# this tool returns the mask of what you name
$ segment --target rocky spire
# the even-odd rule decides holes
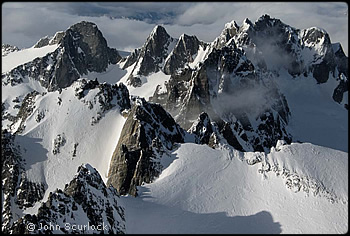
[[[164,72],[167,74],[171,74],[175,73],[179,69],[184,68],[184,66],[188,63],[192,62],[194,60],[193,56],[198,52],[200,45],[204,48],[208,45],[198,40],[199,39],[195,36],[191,36],[184,34],[182,34],[179,39],[176,45],[170,54],[164,66]]]
[[[214,130],[211,123],[210,119],[207,113],[203,112],[199,115],[198,120],[194,122],[188,132],[194,134],[195,136],[195,142],[201,144],[208,144],[211,136]]]
[[[168,34],[163,26],[157,25],[152,31],[144,44],[135,57],[136,52],[130,56],[134,58],[137,56],[137,60],[133,59],[135,62],[132,72],[128,79],[128,83],[136,87],[141,85],[140,76],[146,76],[154,72],[158,72],[163,66],[165,60],[174,46],[175,40]],[[132,64],[128,60],[127,58],[127,64]]]
[[[237,34],[240,28],[237,24],[236,21],[232,21],[230,22],[225,24],[225,26],[220,35],[213,41],[212,46],[213,47],[217,49],[219,49],[223,47],[227,43]]]
[[[134,104],[123,127],[119,140],[112,157],[109,170],[107,185],[111,185],[117,189],[120,194],[130,194],[136,196],[137,194],[136,186],[140,186],[144,182],[148,183],[152,181],[154,177],[158,176],[161,171],[160,159],[163,153],[167,150],[172,149],[175,143],[180,143],[184,141],[184,132],[181,128],[167,112],[158,104],[149,103],[142,99],[137,98],[134,102]]]

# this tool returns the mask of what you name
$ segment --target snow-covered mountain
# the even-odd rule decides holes
[[[156,26],[141,47],[128,54],[109,47],[102,33],[94,23],[83,21],[55,34],[41,38],[33,47],[19,50],[16,46],[2,45],[2,230],[7,233],[270,233],[345,233],[348,227],[348,59],[339,43],[332,43],[327,32],[319,28],[297,29],[265,14],[254,23],[246,18],[240,26],[234,21],[226,24],[221,34],[212,42],[203,42],[195,36],[183,34],[178,39],[169,35],[163,26]]]

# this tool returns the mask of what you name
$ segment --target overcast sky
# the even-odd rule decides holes
[[[332,42],[340,42],[348,56],[348,5],[344,2],[220,2],[108,2],[19,2],[13,3],[7,2],[2,4],[2,43],[7,43],[23,48],[32,47],[42,36],[51,35],[58,31],[63,31],[73,24],[83,20],[95,22],[107,40],[109,46],[122,50],[130,51],[142,45],[153,28],[157,24],[162,24],[170,35],[177,38],[184,33],[196,36],[203,41],[210,42],[218,36],[226,23],[235,20],[240,26],[246,17],[255,22],[262,14],[268,14],[272,17],[280,19],[285,23],[299,29],[307,28],[315,26],[326,30],[329,34]]]

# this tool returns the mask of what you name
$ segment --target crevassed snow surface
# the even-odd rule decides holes
[[[126,196],[121,199],[125,205],[126,212],[127,232],[131,234],[136,233],[203,233],[207,234],[234,233],[345,233],[348,229],[348,164],[348,158],[346,153],[310,144],[295,144],[284,146],[280,151],[272,150],[267,157],[291,170],[295,169],[298,174],[308,176],[322,181],[326,188],[334,190],[341,200],[332,204],[326,198],[302,192],[295,193],[285,187],[284,179],[271,171],[264,175],[258,172],[261,164],[248,165],[245,160],[255,153],[240,153],[235,151],[211,149],[207,146],[187,143],[182,145],[172,153],[172,162],[153,183],[146,184],[138,188],[139,197]]]
[[[6,57],[2,57],[2,73],[8,72],[9,71],[20,65],[24,64],[33,60],[38,57],[43,57],[47,54],[54,51],[58,48],[58,44],[53,44],[55,45],[50,45],[43,47],[39,48],[35,48],[33,47],[14,52],[10,53]]]

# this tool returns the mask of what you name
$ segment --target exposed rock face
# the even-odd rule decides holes
[[[2,181],[3,202],[2,205],[2,231],[7,232],[14,222],[20,217],[19,214],[14,214],[14,212],[20,212],[25,208],[34,206],[35,203],[43,198],[45,191],[47,187],[45,183],[35,183],[28,180],[25,171],[25,161],[22,159],[20,147],[15,145],[15,135],[10,134],[6,129],[1,132],[1,153],[2,173],[1,171]]]
[[[136,48],[125,60],[124,65],[123,63],[122,69],[125,69],[134,64],[137,60],[140,54],[141,50],[141,48]]]
[[[336,102],[341,103],[343,100],[343,94],[348,91],[349,87],[349,84],[348,79],[341,76],[340,78],[339,84],[335,89],[333,93],[333,98]],[[344,104],[347,109],[348,106],[348,101],[345,101],[345,104]]]
[[[36,91],[31,91],[33,92],[28,93],[23,100],[16,117],[15,118],[12,124],[12,128],[17,122],[20,122],[20,124],[16,131],[16,133],[21,133],[25,128],[25,122],[28,117],[32,114],[35,107],[34,105],[36,97],[36,96],[40,94]]]
[[[303,39],[305,45],[312,45],[321,44],[322,50],[321,58],[321,63],[313,63],[311,66],[311,70],[315,79],[316,79],[318,83],[324,83],[328,80],[330,72],[334,73],[335,69],[335,61],[334,54],[329,36],[325,31],[315,28],[311,28],[305,32]]]
[[[7,55],[12,52],[18,51],[20,50],[17,46],[13,46],[8,44],[2,44],[2,57],[6,56]]]
[[[334,43],[336,44],[332,44],[333,49],[335,56],[335,62],[337,66],[337,68],[340,74],[343,73],[347,78],[348,76],[348,56],[347,58],[340,43]]]
[[[216,38],[212,44],[212,47],[218,49],[222,48],[223,47],[238,33],[239,29],[239,27],[235,21],[232,21],[232,22],[225,24],[225,26],[223,30],[220,35]]]
[[[58,31],[54,36],[50,37],[51,36],[46,36],[40,39],[34,46],[34,48],[39,48],[44,47],[50,45],[58,44],[61,40],[64,37],[65,33],[64,31]]]
[[[42,38],[34,45],[34,48],[39,48],[49,45],[50,39],[50,37],[48,36],[46,36]]]
[[[230,44],[220,49],[213,48],[204,62],[200,65],[198,69],[194,70],[190,68],[186,68],[179,74],[172,75],[169,81],[166,85],[167,90],[167,94],[156,94],[149,100],[163,104],[169,112],[175,116],[176,121],[180,123],[185,128],[189,128],[201,112],[206,112],[214,121],[217,117],[211,105],[211,100],[217,97],[219,92],[228,92],[231,83],[229,74],[236,73],[238,77],[249,79],[255,77],[254,72],[254,67],[250,61],[246,59],[244,52],[236,47],[235,43],[232,40]]]
[[[150,73],[157,72],[162,68],[165,60],[169,53],[172,49],[175,39],[170,36],[162,26],[157,25],[153,30],[147,39],[145,43],[141,48],[134,51],[127,59],[125,63],[124,68],[135,63],[131,73],[128,79],[128,83],[136,87],[141,86],[141,77],[149,75]]]
[[[118,62],[121,58],[117,51],[108,47],[106,41],[101,32],[94,23],[86,22],[83,21],[70,27],[67,31],[61,42],[67,49],[71,49],[70,54],[75,65],[80,74],[85,74],[89,71],[102,72],[106,69],[109,63],[114,64]]]
[[[36,46],[41,47],[50,44],[58,43],[59,47],[53,52],[41,58],[37,58],[34,60],[18,67],[7,73],[2,75],[2,80],[4,85],[9,84],[14,85],[23,81],[23,78],[27,76],[39,81],[41,85],[51,91],[69,86],[81,76],[90,72],[101,72],[105,71],[109,64],[116,64],[121,58],[118,52],[114,49],[109,48],[105,39],[94,23],[83,21],[72,26],[63,33],[59,32],[50,40],[47,38],[40,39]]]
[[[184,68],[186,64],[192,62],[194,59],[194,55],[198,52],[199,48],[199,46],[203,46],[204,50],[207,45],[204,43],[198,40],[196,36],[189,36],[185,34],[181,35],[176,45],[172,51],[169,55],[169,58],[166,60],[163,71],[164,69],[165,74],[172,74],[176,73],[178,69],[180,69]]]
[[[331,45],[333,46],[333,50],[335,54],[335,62],[337,66],[338,72],[338,79],[339,83],[337,87],[335,89],[333,94],[333,98],[336,102],[341,103],[343,100],[343,94],[348,91],[349,86],[348,77],[348,58],[345,54],[340,44],[339,43]],[[348,101],[344,101],[344,104],[347,109],[348,106]]]
[[[2,229],[3,231],[12,224],[14,216],[13,215],[13,203],[16,195],[17,185],[20,178],[20,174],[23,169],[23,164],[21,160],[20,149],[13,144],[14,136],[7,132],[7,130],[2,130],[1,137],[1,157],[2,169],[1,173],[2,179],[2,191],[4,196],[2,208]]]
[[[119,197],[118,193],[113,187],[107,188],[97,170],[92,167],[88,164],[79,167],[78,172],[71,182],[65,186],[63,191],[59,189],[49,195],[48,200],[40,206],[37,214],[33,215],[28,214],[17,220],[7,232],[9,233],[18,234],[28,233],[33,234],[61,233],[70,234],[89,234],[93,233],[116,234],[125,233],[125,220],[124,209],[118,201]],[[29,231],[27,225],[32,223],[33,230]],[[86,222],[81,221],[86,217]]]
[[[195,142],[201,144],[208,144],[211,136],[214,131],[209,117],[207,113],[204,112],[200,114],[196,122],[195,121],[189,130],[187,131],[195,135]]]
[[[158,156],[160,153],[173,148],[175,143],[183,142],[184,131],[180,127],[168,113],[158,104],[149,103],[142,99],[136,99],[125,123],[123,128],[116,148],[113,154],[110,166],[107,185],[112,185],[118,190],[120,194],[130,194],[136,196],[137,192],[136,186],[140,185],[144,182],[150,182],[160,173],[161,169]]]
[[[333,99],[340,104],[343,100],[343,94],[348,91],[347,68],[347,58],[339,46],[331,44],[329,36],[326,32],[315,27],[303,30],[296,29],[282,22],[267,15],[263,15],[254,23],[246,19],[240,27],[234,21],[227,24],[221,34],[209,45],[201,62],[193,68],[188,67],[183,69],[179,73],[169,70],[172,74],[169,81],[165,84],[167,92],[156,90],[150,101],[161,103],[174,117],[176,121],[186,129],[190,128],[192,124],[202,112],[206,112],[213,121],[217,123],[221,133],[227,140],[229,144],[240,150],[255,150],[260,151],[267,150],[276,144],[279,138],[289,143],[293,140],[287,129],[290,113],[288,104],[285,98],[271,78],[277,76],[279,69],[284,68],[293,76],[312,74],[318,83],[327,83],[330,74],[338,78],[339,84],[334,90]],[[262,97],[248,106],[245,101],[257,95]],[[180,39],[172,53],[178,48],[183,52],[184,44]],[[233,105],[221,110],[220,105],[225,102]],[[172,58],[175,54],[170,56],[164,67],[165,71]],[[259,104],[264,100],[266,104]]]
[[[234,34],[233,38],[238,45],[244,47],[248,57],[252,59],[254,64],[259,66],[262,69],[276,69],[283,67],[287,69],[290,74],[294,76],[311,73],[318,83],[324,83],[328,81],[329,75],[335,73],[336,67],[340,71],[345,71],[347,67],[344,56],[339,50],[338,57],[333,49],[329,35],[324,30],[314,27],[301,30],[297,29],[285,24],[278,19],[272,18],[268,15],[263,15],[253,24],[247,19],[239,29],[237,34]]]
[[[122,83],[118,84],[113,84],[113,85],[105,83],[100,84],[97,80],[91,80],[79,79],[75,84],[75,96],[79,99],[83,101],[86,94],[92,89],[98,88],[99,92],[95,96],[94,100],[98,103],[101,108],[101,112],[103,113],[109,110],[116,105],[119,106],[119,110],[122,112],[131,108],[131,105],[129,96],[129,92],[126,86]],[[89,106],[93,106],[93,104],[89,102]]]

